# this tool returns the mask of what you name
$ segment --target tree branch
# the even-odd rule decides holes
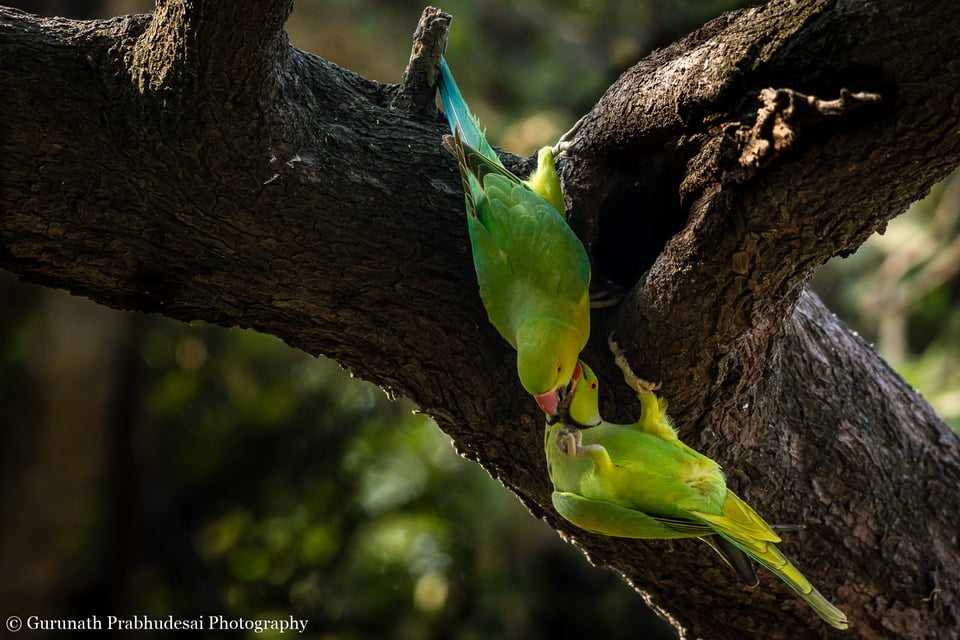
[[[786,322],[810,273],[832,256],[849,253],[960,162],[960,139],[954,134],[958,109],[948,90],[957,56],[934,45],[945,25],[958,26],[952,11],[933,5],[902,12],[892,0],[888,12],[872,10],[886,4],[815,2],[776,2],[726,15],[637,65],[618,80],[584,120],[563,162],[563,177],[577,229],[590,243],[600,273],[629,286],[650,268],[649,276],[617,324],[628,352],[645,354],[637,372],[663,381],[669,395],[682,395],[681,384],[698,396],[676,400],[673,406],[699,414],[708,406],[708,386],[686,382],[712,379],[718,369],[738,367],[719,363],[743,336]],[[765,120],[780,118],[782,139],[762,141],[771,149],[763,162],[749,162]],[[906,118],[924,119],[932,136],[903,140],[903,126]],[[795,111],[801,91],[810,94],[824,117],[813,119]],[[889,34],[913,33],[910,50],[891,55]],[[867,105],[837,114],[828,110],[834,97],[850,105],[855,91]],[[838,24],[858,36],[838,38]],[[792,104],[776,105],[777,97],[795,96]],[[710,345],[711,353],[686,347],[691,344]],[[659,343],[662,335],[676,335],[670,346]],[[794,110],[788,131],[783,127],[787,110]],[[639,247],[643,254],[623,265],[623,256],[636,255]]]
[[[637,407],[601,345],[614,326],[640,375],[661,380],[683,436],[724,464],[732,486],[771,521],[805,523],[807,530],[786,540],[785,551],[823,592],[847,612],[860,638],[935,636],[957,627],[958,603],[946,585],[960,582],[953,497],[960,488],[956,440],[922,400],[801,288],[810,272],[833,254],[850,251],[960,161],[955,94],[958,53],[941,45],[944,29],[955,31],[960,17],[942,3],[824,2],[777,2],[725,16],[642,62],[620,79],[585,119],[563,160],[562,172],[576,227],[590,244],[598,271],[635,290],[619,309],[594,314],[594,339],[585,356],[605,380],[604,413],[635,418]],[[711,554],[690,543],[622,541],[578,532],[552,512],[542,449],[541,419],[516,380],[514,354],[486,321],[478,296],[462,216],[462,195],[454,162],[439,147],[446,126],[422,103],[420,89],[394,109],[398,88],[381,86],[288,45],[279,28],[290,3],[273,3],[262,23],[223,3],[170,1],[155,14],[93,23],[47,20],[0,8],[0,265],[31,281],[61,287],[111,306],[256,328],[314,354],[330,355],[364,377],[416,400],[469,456],[513,490],[534,514],[576,540],[594,562],[617,568],[695,635],[793,637],[828,632],[787,588],[765,575],[762,591],[741,589]],[[848,90],[881,95],[884,100],[792,130],[792,139],[746,172],[741,161],[753,130],[771,105],[760,98],[772,86],[830,101]],[[890,39],[889,33],[910,34],[909,50]],[[227,35],[231,28],[244,31],[235,44]],[[430,80],[422,65],[409,75]]]

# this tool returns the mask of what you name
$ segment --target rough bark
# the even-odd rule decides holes
[[[732,486],[771,521],[807,525],[785,541],[784,550],[822,591],[849,614],[855,637],[950,637],[960,625],[957,600],[960,461],[956,439],[921,398],[802,288],[811,271],[831,256],[850,251],[960,162],[960,53],[956,48],[960,19],[948,2],[783,1],[726,15],[626,72],[586,117],[559,161],[575,227],[591,248],[598,272],[632,290],[622,306],[594,314],[594,338],[586,356],[605,380],[605,414],[625,419],[638,410],[601,345],[614,327],[640,375],[661,381],[682,436],[723,463]],[[153,14],[96,22],[46,20],[0,8],[0,266],[30,281],[61,287],[110,306],[256,328],[311,353],[329,355],[362,376],[417,401],[468,455],[515,492],[531,511],[574,540],[594,562],[616,568],[693,637],[806,637],[832,634],[788,589],[766,574],[757,590],[742,589],[711,554],[692,542],[628,542],[579,533],[553,514],[542,455],[541,421],[516,379],[513,353],[487,323],[475,289],[455,165],[439,146],[445,126],[423,98],[434,78],[430,64],[413,61],[403,86],[379,85],[290,46],[282,29],[291,1],[217,3],[165,0]],[[426,20],[417,50],[434,63],[442,47],[443,25]]]

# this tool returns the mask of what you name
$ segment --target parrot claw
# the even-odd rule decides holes
[[[592,309],[599,309],[612,307],[617,305],[624,299],[626,291],[623,288],[606,278],[595,273],[591,280],[589,292],[590,305]]]
[[[637,376],[633,371],[629,364],[623,351],[615,341],[612,332],[608,337],[608,347],[613,354],[615,359],[615,364],[621,369],[626,383],[640,394],[648,393],[652,393],[661,388],[661,383],[648,381]]]
[[[581,430],[565,425],[559,431],[556,442],[558,449],[565,455],[569,457],[577,457],[582,455],[582,435]]]
[[[555,145],[550,149],[555,157],[567,151],[572,145],[572,140],[579,131],[583,124],[585,116],[579,119],[571,128],[560,137],[556,145]]]
[[[612,307],[617,305],[621,302],[622,298],[614,293],[607,290],[591,290],[589,296],[591,309],[600,309]]]
[[[606,454],[606,450],[602,445],[594,444],[586,446],[582,446],[582,433],[580,429],[565,424],[560,430],[557,437],[556,444],[557,448],[565,455],[569,457],[580,457],[589,452]]]

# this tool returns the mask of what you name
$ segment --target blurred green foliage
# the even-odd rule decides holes
[[[110,394],[95,414],[98,425],[82,423],[83,410],[56,428],[100,434],[84,446],[109,452],[89,491],[62,480],[76,475],[68,468],[46,471],[42,493],[85,505],[81,517],[70,523],[56,587],[36,604],[44,615],[84,617],[96,613],[190,619],[211,614],[259,619],[294,615],[309,619],[308,638],[547,638],[571,629],[589,633],[599,628],[612,638],[634,637],[634,630],[663,623],[651,617],[639,598],[611,573],[595,571],[549,527],[531,517],[512,496],[475,465],[458,457],[446,437],[408,401],[389,401],[380,388],[350,377],[331,361],[310,357],[267,335],[105,311],[88,302],[70,298],[70,317],[52,318],[53,324],[114,316],[107,353]],[[0,314],[5,333],[0,371],[20,380],[21,396],[3,395],[2,411],[15,413],[39,402],[49,378],[35,373],[27,360],[50,335],[34,315],[52,311],[43,300],[65,295],[1,281],[2,300],[19,298],[18,312]],[[41,350],[44,358],[83,365],[84,359],[70,341]],[[606,610],[617,615],[598,622],[557,606],[564,602],[591,601],[590,611]],[[49,556],[51,539],[33,536],[19,557]],[[41,436],[32,424],[20,420],[20,441]],[[19,508],[30,496],[5,494],[5,505]],[[29,508],[17,518],[21,526],[37,525]],[[85,449],[77,449],[67,465],[84,463]],[[2,434],[7,445],[17,440],[16,427]],[[45,397],[51,403],[73,401],[70,397]],[[8,481],[15,465],[3,470]]]
[[[478,467],[457,457],[445,436],[408,401],[390,402],[378,388],[351,378],[334,363],[294,351],[270,336],[110,311],[3,277],[0,281],[0,507],[4,512],[0,540],[9,586],[0,599],[48,615],[130,614],[267,618],[292,614],[310,619],[309,638],[433,638],[672,637],[670,632],[615,575],[590,568],[582,557]],[[517,3],[454,0],[440,7],[455,15],[448,52],[464,91],[498,145],[524,154],[555,138],[589,108],[616,75],[652,48],[663,45],[736,2],[570,0]],[[960,334],[957,285],[960,179],[953,177],[853,256],[823,268],[813,283],[838,313],[873,342],[956,425],[960,419],[957,387]],[[294,44],[384,83],[400,79],[422,2],[299,0],[288,26]],[[83,7],[90,16],[149,10],[151,3],[129,0]],[[76,11],[82,3],[39,3]]]

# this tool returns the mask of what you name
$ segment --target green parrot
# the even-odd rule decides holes
[[[533,396],[546,414],[556,417],[560,391],[567,387],[590,331],[589,260],[583,245],[566,222],[564,202],[550,147],[539,150],[537,168],[525,182],[508,171],[490,146],[459,90],[445,60],[441,60],[439,87],[441,101],[453,136],[445,136],[444,144],[458,162],[464,189],[469,235],[481,298],[491,323],[518,353],[517,370],[522,387]]]
[[[570,419],[582,428],[559,422],[547,426],[544,443],[549,473],[555,489],[551,500],[561,516],[582,529],[611,536],[630,538],[703,538],[733,565],[745,582],[750,582],[740,566],[739,556],[717,541],[727,541],[785,581],[830,625],[841,630],[848,627],[847,616],[828,601],[775,546],[781,539],[753,509],[727,488],[720,465],[680,441],[666,413],[666,404],[654,394],[655,387],[638,379],[624,368],[626,380],[637,390],[642,408],[641,418],[633,425],[619,425],[602,421],[598,408],[598,381],[592,370],[581,361],[574,377],[571,395],[567,399]],[[618,365],[626,362],[618,356]]]

